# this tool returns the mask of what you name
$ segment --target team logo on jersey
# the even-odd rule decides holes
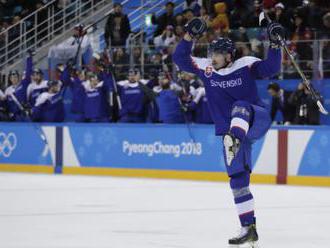
[[[207,66],[205,70],[205,74],[204,72],[205,77],[209,78],[210,77],[212,76],[213,71],[212,66]]]

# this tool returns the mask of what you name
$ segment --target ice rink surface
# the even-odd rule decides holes
[[[200,182],[164,180],[77,176],[21,174],[0,173],[0,194],[1,198],[0,211],[0,248],[73,248],[224,248],[228,247],[227,239],[237,233],[238,222],[229,187],[226,183]],[[260,238],[259,247],[264,248],[330,248],[330,188],[259,185],[252,185],[252,190],[255,196],[258,228]]]

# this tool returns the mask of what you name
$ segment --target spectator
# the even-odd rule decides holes
[[[183,38],[185,31],[184,32],[184,27],[179,25],[175,27],[175,34],[178,40],[182,38]]]
[[[194,13],[191,9],[187,9],[183,11],[184,22],[185,24],[187,23],[195,17],[194,14]]]
[[[310,93],[303,84],[304,83],[300,83],[297,90],[293,93],[289,100],[292,104],[296,106],[294,124],[305,125],[320,125],[320,115],[317,104],[316,103],[312,97]]]
[[[164,47],[168,47],[170,44],[175,42],[176,40],[176,35],[175,37],[173,26],[170,25],[166,27],[166,28],[163,32],[163,34],[158,36],[154,38],[154,44],[156,49],[162,48]]]
[[[192,10],[195,16],[199,16],[200,14],[201,6],[199,2],[201,1],[198,0],[186,0],[185,7],[183,8],[187,9],[187,8]]]
[[[226,13],[227,7],[225,3],[224,2],[220,2],[220,3],[215,4],[215,8],[216,16],[213,20],[211,24],[213,29],[217,30],[220,29],[221,29],[222,32],[227,33],[228,33],[229,29],[229,19]]]
[[[9,41],[8,51],[10,60],[13,60],[19,53],[19,48],[18,46],[20,42],[20,39],[19,39],[21,31],[21,25],[19,25],[20,20],[21,22],[21,18],[19,15],[15,15],[12,20],[12,21],[11,25],[14,26],[10,28],[8,32],[8,43]]]
[[[298,59],[300,63],[301,69],[305,72],[307,76],[311,76],[312,68],[313,51],[312,46],[312,42],[308,41],[312,39],[312,35],[311,31],[308,27],[306,21],[306,17],[300,12],[298,10],[294,17],[294,31],[292,37],[292,41],[291,49],[296,51],[298,55]]]
[[[154,37],[161,35],[167,26],[170,25],[174,26],[176,20],[174,16],[174,12],[175,4],[172,2],[168,2],[167,4],[166,2],[165,8],[166,12],[157,18],[154,14],[152,17],[152,23],[155,25],[157,25],[157,28],[154,34]]]
[[[260,14],[263,10],[263,4],[258,1],[260,0],[255,0],[254,3],[253,13],[247,17],[246,22],[246,27],[252,28],[257,27],[259,27],[259,16]]]
[[[174,25],[175,27],[178,26],[184,26],[184,19],[182,14],[177,14],[175,17]]]
[[[200,10],[200,17],[205,20],[209,28],[211,25],[210,16],[207,11],[207,10],[203,5]]]
[[[139,46],[135,46],[134,45],[132,54],[133,58],[133,65],[137,66],[137,67],[141,66],[141,58],[142,54],[141,47]]]
[[[115,75],[118,81],[124,80],[125,77],[129,68],[129,57],[128,55],[123,48],[117,48],[114,50],[113,57],[113,62],[115,71]],[[139,54],[140,56],[140,53]]]
[[[63,122],[65,116],[63,100],[64,85],[59,81],[48,81],[48,91],[43,93],[39,95],[32,110],[32,120],[39,122]]]
[[[173,62],[172,55],[174,51],[175,44],[174,43],[170,43],[168,47],[163,51],[165,51],[162,59],[164,66],[164,71],[169,73],[173,72]]]
[[[37,15],[37,23],[38,27],[37,30],[38,44],[36,45],[40,46],[45,42],[47,41],[48,27],[48,13],[49,13],[48,9],[44,8],[45,9],[40,10]],[[43,1],[39,1],[36,5],[36,8],[39,9],[45,6],[44,2]]]
[[[149,77],[155,73],[156,72],[163,71],[163,65],[162,54],[158,52],[157,52],[149,58],[148,64],[145,69],[148,76]]]
[[[267,89],[269,94],[272,98],[271,111],[271,118],[273,122],[275,119],[276,114],[278,110],[282,113],[283,119],[283,124],[287,125],[292,124],[294,123],[295,113],[295,107],[289,100],[292,94],[292,92],[280,88],[279,84],[273,82],[268,85]]]
[[[114,6],[114,13],[110,14],[107,20],[105,28],[105,39],[108,49],[110,46],[115,47],[119,46],[123,47],[126,45],[126,41],[131,31],[130,26],[129,20],[127,16],[128,15],[123,14],[122,9],[122,5],[119,3],[115,3]]]
[[[322,18],[322,25],[320,29],[320,31],[319,38],[322,39],[329,39],[330,37],[330,12],[327,12]]]
[[[275,5],[275,18],[278,23],[279,23],[284,27],[286,27],[286,32],[293,28],[290,28],[290,26],[291,24],[284,6],[283,3],[280,2]],[[289,34],[287,33],[288,38],[289,36]]]
[[[249,24],[249,18],[254,15],[253,14],[254,11],[252,1],[242,0],[236,0],[234,4],[234,7],[230,14],[229,22],[230,24],[230,28],[232,29],[236,29],[240,27],[247,27]]]
[[[32,73],[31,79],[32,81],[29,85],[27,89],[27,101],[28,103],[31,107],[35,105],[35,102],[39,95],[44,92],[48,90],[48,83],[47,81],[43,79],[43,73],[41,69],[34,69]]]

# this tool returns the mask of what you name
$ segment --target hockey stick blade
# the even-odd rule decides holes
[[[322,114],[326,115],[330,114],[329,113],[324,107],[320,101],[318,99],[317,104],[319,108],[319,110]]]

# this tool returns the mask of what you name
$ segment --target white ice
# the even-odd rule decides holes
[[[0,248],[145,248],[227,248],[227,239],[237,233],[239,225],[228,184],[224,183],[122,178],[54,175],[18,174],[0,173]],[[252,190],[256,200],[257,221],[261,248],[330,248],[330,188],[302,187],[263,185],[252,185]]]

